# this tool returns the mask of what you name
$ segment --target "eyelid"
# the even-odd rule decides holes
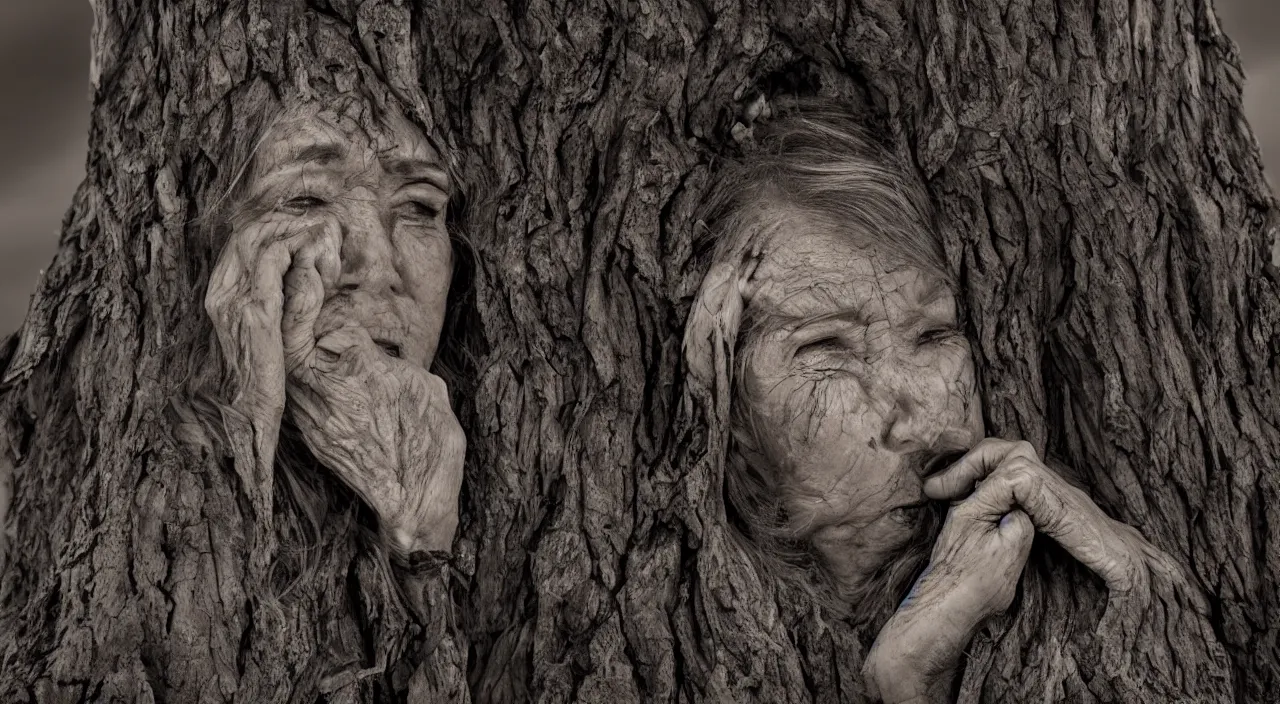
[[[938,341],[948,341],[962,336],[963,332],[960,328],[958,324],[950,323],[925,323],[921,328],[917,336],[917,340],[924,341],[927,337],[929,342]]]
[[[299,197],[315,197],[331,201],[327,194],[331,192],[334,179],[332,173],[326,170],[319,173],[304,172],[299,168],[278,171],[260,179],[250,193],[248,201],[262,204],[265,210],[272,210],[280,204]]]
[[[321,208],[329,204],[328,200],[320,196],[308,193],[304,193],[280,199],[275,203],[273,210],[276,212],[283,212],[297,215],[315,208]],[[298,201],[315,201],[310,203],[298,203]]]
[[[791,332],[788,339],[794,350],[825,338],[840,337],[846,337],[851,331],[866,327],[862,325],[844,318],[834,318],[807,323],[803,323]]]
[[[447,201],[449,197],[448,192],[437,184],[429,181],[421,180],[423,181],[416,181],[405,184],[398,189],[397,194],[409,194],[417,198],[430,199],[439,199],[442,201]]]

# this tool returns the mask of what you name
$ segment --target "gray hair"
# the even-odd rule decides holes
[[[706,207],[697,249],[711,252],[711,263],[744,266],[787,227],[798,223],[846,235],[892,260],[936,273],[955,290],[956,282],[948,270],[930,196],[916,172],[844,109],[829,103],[804,103],[793,113],[757,127],[756,147],[723,174]],[[852,595],[838,594],[808,542],[804,526],[796,526],[785,509],[793,495],[788,492],[784,468],[764,466],[760,434],[744,392],[745,360],[750,356],[754,339],[765,321],[748,303],[732,344],[730,439],[724,471],[723,499],[730,523],[762,568],[783,583],[791,583],[834,612],[847,614]],[[912,549],[926,552],[943,516],[931,514],[921,525],[919,540],[913,541]],[[911,579],[924,563],[888,565],[883,586]]]
[[[700,233],[699,248],[713,247],[712,260],[719,262],[758,248],[779,223],[774,214],[780,209],[803,214],[811,225],[843,233],[912,265],[937,273],[955,285],[947,268],[930,196],[916,171],[865,126],[855,121],[849,111],[829,102],[801,102],[793,113],[756,127],[759,132],[756,144],[743,160],[721,174],[702,218],[709,226]]]

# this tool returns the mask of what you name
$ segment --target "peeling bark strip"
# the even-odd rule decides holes
[[[460,416],[471,446],[459,551],[475,568],[455,625],[469,636],[471,695],[478,701],[859,701],[861,645],[764,586],[721,531],[716,442],[724,408],[681,401],[679,346],[686,310],[703,272],[691,245],[695,214],[740,113],[758,92],[838,95],[890,132],[927,177],[942,210],[949,256],[964,277],[991,432],[1024,437],[1073,466],[1101,506],[1186,563],[1208,594],[1215,631],[1234,661],[1237,698],[1260,703],[1280,687],[1280,389],[1277,378],[1280,276],[1264,264],[1277,212],[1242,112],[1240,63],[1207,2],[1195,0],[957,0],[740,3],[446,0],[411,7],[391,1],[98,0],[93,55],[94,112],[88,172],[64,224],[63,237],[3,375],[3,445],[16,457],[9,566],[0,581],[0,701],[385,701],[422,689],[420,638],[392,583],[348,525],[329,525],[316,573],[276,604],[253,590],[254,513],[233,469],[190,449],[163,409],[189,377],[210,329],[199,306],[212,255],[197,234],[226,174],[224,143],[252,134],[253,110],[271,90],[385,84],[427,130],[451,145],[471,194],[479,356],[471,411]],[[1072,644],[1043,641],[1027,654],[1054,665],[1065,700],[1108,699],[1117,680]],[[1041,701],[1045,689],[997,672],[987,700]],[[1084,603],[1077,618],[1063,595],[1052,620],[1102,619]],[[1168,642],[1145,642],[1152,662],[1178,646],[1176,627]],[[1125,637],[1157,624],[1106,623]],[[280,531],[298,517],[276,511]]]

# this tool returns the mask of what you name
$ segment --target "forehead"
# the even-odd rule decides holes
[[[903,262],[900,257],[865,240],[859,233],[831,231],[811,224],[798,217],[789,226],[781,226],[765,245],[753,277],[759,285],[750,305],[758,311],[788,318],[803,319],[851,309],[864,309],[878,318],[900,309],[938,306],[954,310],[954,298],[944,278],[937,273]]]
[[[313,103],[290,106],[268,128],[258,148],[254,171],[260,173],[292,163],[313,162],[324,165],[355,157],[362,161],[378,160],[386,164],[412,162],[440,165],[442,161],[440,154],[421,131],[401,114],[377,116],[368,104],[352,102],[344,108]]]

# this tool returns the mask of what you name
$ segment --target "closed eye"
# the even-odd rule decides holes
[[[951,327],[940,327],[938,328],[931,328],[923,331],[917,339],[917,345],[922,346],[933,344],[940,344],[954,340],[959,337],[961,333],[957,328]]]
[[[441,213],[441,208],[434,204],[422,201],[415,201],[404,202],[399,208],[403,216],[412,220],[435,220]]]
[[[822,354],[843,351],[846,347],[841,339],[835,336],[827,336],[815,340],[802,345],[796,349],[795,355],[796,357],[814,354]]]
[[[327,204],[326,200],[313,196],[299,196],[284,201],[277,206],[277,210],[298,215],[304,214],[315,208],[321,207]]]

